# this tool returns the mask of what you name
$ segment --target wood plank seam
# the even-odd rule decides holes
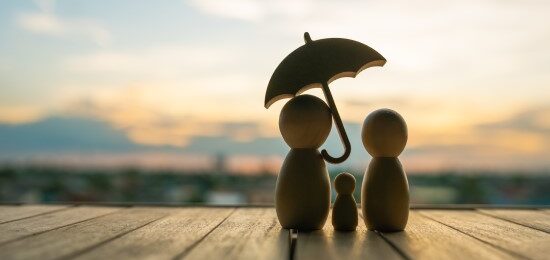
[[[113,237],[107,239],[91,246],[82,249],[60,258],[58,259],[72,259],[82,254],[90,251],[123,236],[141,228],[150,224],[154,222],[162,219],[168,216],[170,214],[167,214],[141,225],[122,233],[118,234]]]
[[[289,259],[292,260],[295,258],[296,244],[297,244],[298,236],[298,230],[294,229],[289,229]]]
[[[215,226],[210,230],[203,236],[198,240],[185,249],[180,253],[173,257],[173,259],[183,259],[198,245],[209,235],[215,230],[223,223],[232,215],[233,215],[237,208],[233,208],[233,210],[222,220]]]
[[[413,259],[409,256],[403,251],[395,244],[388,239],[381,233],[377,231],[373,231],[379,236],[392,248],[404,259],[408,260]],[[361,211],[359,211],[358,214],[360,218],[364,221],[364,217]]]
[[[500,246],[491,243],[481,239],[477,237],[467,233],[459,229],[447,224],[420,212],[418,213],[427,218],[437,222],[450,228],[459,232],[475,239],[483,243],[493,247],[506,253],[518,258],[525,259],[530,259],[527,257],[510,250]]]
[[[518,225],[528,228],[543,232],[549,234],[550,234],[548,231],[531,226],[526,225],[516,221],[509,219],[508,219],[494,215],[488,214],[484,212],[480,211],[476,211],[477,213],[490,217],[505,221]]]
[[[70,205],[65,208],[55,209],[57,210],[48,211],[44,212],[29,216],[17,219],[1,222],[0,221],[0,225],[3,224],[12,222],[17,221],[34,217],[43,215],[52,213],[61,211],[70,209],[76,207],[75,205]]]
[[[52,231],[63,228],[69,226],[81,223],[87,221],[94,220],[94,219],[118,212],[122,210],[122,208],[111,212],[87,219],[86,219],[68,224],[42,231],[27,235],[17,238],[0,243],[0,246],[4,246],[4,245],[18,241],[29,237]],[[46,213],[48,214],[60,211],[60,210],[56,210],[56,211]],[[69,207],[71,208],[75,208],[79,206],[74,206],[76,207]],[[61,209],[61,210],[65,210],[66,209]],[[39,214],[42,215],[44,214]]]
[[[398,246],[386,237],[385,238],[384,234],[378,231],[375,231],[376,234],[382,238],[385,242],[389,244],[389,246],[393,248],[403,259],[409,260],[414,259],[411,257],[404,251]],[[404,230],[403,232],[405,232]]]

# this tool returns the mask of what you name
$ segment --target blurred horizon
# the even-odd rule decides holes
[[[148,169],[209,170],[218,168],[221,160],[228,171],[244,174],[276,173],[289,148],[283,141],[277,126],[279,111],[287,100],[278,101],[267,110],[263,107],[265,89],[272,72],[285,56],[303,44],[302,34],[307,30],[314,39],[338,37],[360,41],[380,52],[388,61],[384,67],[369,68],[354,78],[339,79],[330,86],[352,144],[352,154],[347,161],[330,169],[347,168],[361,175],[370,160],[360,141],[361,122],[371,111],[386,107],[397,111],[405,118],[409,129],[409,141],[400,159],[408,173],[436,174],[447,171],[470,173],[480,172],[550,175],[550,64],[549,2],[536,0],[518,2],[489,0],[452,2],[429,0],[411,3],[403,0],[375,1],[264,1],[242,0],[227,2],[210,0],[136,1],[81,1],[26,0],[0,2],[0,165],[49,165],[90,168],[131,167]],[[342,148],[334,128],[324,147],[333,154],[342,153]],[[324,98],[318,88],[305,92]]]

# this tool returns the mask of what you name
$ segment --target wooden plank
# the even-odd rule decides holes
[[[58,211],[19,220],[0,225],[0,244],[27,236],[33,235],[57,228],[75,223],[110,213],[119,209],[111,207],[74,207],[66,210]]]
[[[126,209],[114,213],[57,229],[19,240],[0,246],[0,259],[47,259],[68,258],[92,248],[145,225],[166,215],[165,209]]]
[[[154,222],[83,254],[76,258],[79,259],[172,259],[188,249],[221,223],[235,209],[229,208],[190,208],[180,209],[174,208],[171,215]]]
[[[60,210],[68,207],[67,206],[57,205],[23,205],[19,206],[0,206],[0,224],[8,222],[41,214],[54,211]]]
[[[287,259],[289,255],[289,234],[288,230],[282,229],[278,222],[274,208],[238,208],[223,222],[191,250],[183,253],[181,256],[187,259]]]
[[[374,232],[367,230],[362,218],[360,217],[358,226],[356,232],[342,232],[334,231],[331,222],[330,214],[326,223],[322,230],[310,232],[298,232],[298,236],[295,251],[295,259],[313,259],[317,260],[334,259],[403,259],[381,236]]]
[[[515,223],[533,228],[545,232],[550,233],[550,216],[541,211],[537,210],[510,209],[482,209],[478,210],[484,214],[493,216],[502,219],[510,221]]]
[[[529,228],[472,211],[444,210],[424,210],[421,214],[485,242],[495,246],[512,254],[522,257],[537,259],[546,259],[550,253],[550,235],[544,232]]]
[[[381,234],[400,250],[403,254],[412,259],[416,258],[421,259],[514,259],[515,257],[505,252],[473,238],[447,226],[422,216],[416,211],[411,211],[409,217],[407,226],[404,232],[386,233]]]

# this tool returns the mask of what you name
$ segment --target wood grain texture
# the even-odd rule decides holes
[[[0,224],[3,223],[16,220],[33,216],[49,212],[60,210],[68,207],[69,206],[53,205],[23,205],[21,206],[0,206]]]
[[[533,229],[496,218],[488,216],[472,211],[438,210],[427,210],[420,213],[425,216],[451,227],[480,240],[495,246],[512,254],[521,257],[536,259],[547,259],[550,254],[550,235],[544,232]]]
[[[114,240],[108,243],[98,247],[77,257],[77,259],[172,259],[188,249],[220,224],[234,209],[230,208],[192,208],[178,209],[176,208],[172,210],[170,215]]]
[[[542,231],[550,233],[550,215],[544,213],[538,210],[511,209],[481,209],[477,210],[485,214],[493,216],[502,219],[506,220]]]
[[[289,231],[281,228],[278,222],[274,208],[238,208],[223,222],[199,243],[186,254],[184,255],[185,259],[287,259],[289,255]]]
[[[0,224],[0,255],[0,259],[136,259],[288,259],[290,255],[289,231],[280,228],[274,208],[218,208],[214,207],[164,208],[142,207],[133,208],[81,206],[64,208],[60,208]],[[298,233],[294,249],[294,259],[399,259],[403,258],[422,259],[503,259],[516,258],[547,259],[550,254],[550,234],[540,230],[548,227],[549,210],[538,210],[492,209],[464,210],[412,210],[405,232],[389,233],[378,233],[367,231],[361,220],[356,232],[335,232],[329,220],[322,231]],[[17,214],[5,213],[6,209],[18,211],[19,216],[25,216],[19,209],[26,206],[2,206],[0,213],[6,216]],[[41,207],[29,206],[34,208],[25,214]]]
[[[409,217],[409,222],[404,232],[384,233],[382,235],[399,249],[403,254],[412,259],[513,259],[515,257],[505,252],[473,238],[447,226],[420,215],[417,211],[411,211]]]
[[[2,244],[12,240],[36,234],[57,228],[75,223],[103,215],[119,210],[121,208],[107,207],[87,207],[75,207],[49,213],[19,220],[0,225],[0,244]]]
[[[355,232],[341,232],[335,231],[328,220],[326,224],[322,230],[310,232],[299,232],[296,244],[295,253],[295,259],[313,259],[317,260],[334,259],[401,259],[400,255],[377,233],[367,230],[361,218]]]
[[[71,257],[102,243],[108,242],[112,239],[143,226],[166,215],[164,209],[146,208],[148,209],[127,209],[79,223],[29,237],[0,246],[0,259],[56,259],[66,257]]]

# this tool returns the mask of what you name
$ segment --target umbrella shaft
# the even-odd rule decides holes
[[[341,140],[344,146],[344,154],[341,156],[336,158],[329,155],[327,151],[323,149],[322,154],[324,159],[330,163],[337,164],[342,162],[346,160],[349,156],[351,152],[351,145],[350,143],[344,127],[333,98],[327,82],[324,82],[322,85],[324,94],[333,115],[334,120]]]

